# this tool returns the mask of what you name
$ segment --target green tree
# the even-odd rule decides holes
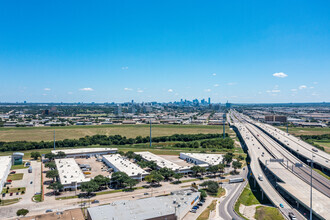
[[[172,176],[176,179],[177,179],[177,181],[178,183],[183,176],[183,174],[181,173],[176,173]]]
[[[201,169],[201,167],[199,166],[194,166],[190,169],[193,171],[194,176],[197,176]]]
[[[209,172],[213,173],[214,177],[216,174],[219,170],[219,166],[215,165],[214,166],[210,166],[208,169]]]
[[[219,170],[220,174],[223,174],[225,170],[225,165],[222,163],[218,165]]]
[[[131,189],[136,185],[138,184],[138,180],[131,178],[130,178],[126,180],[126,183],[129,187]]]
[[[235,174],[237,169],[242,167],[242,163],[237,161],[234,161],[232,164],[232,165],[234,169]]]
[[[17,215],[18,216],[24,216],[28,214],[30,212],[26,209],[19,209],[19,211],[18,209],[16,213]]]
[[[110,183],[110,178],[100,175],[96,176],[92,179],[100,186],[98,187],[100,187],[104,186]]]
[[[130,178],[126,173],[122,172],[115,172],[111,177],[111,181],[115,183],[117,187],[121,188],[125,186],[126,185],[124,185],[126,181]]]
[[[133,151],[129,151],[125,153],[125,156],[130,159],[134,158],[135,155]]]
[[[45,164],[45,167],[47,167],[52,170],[56,169],[56,166],[55,162],[49,162]]]
[[[83,192],[87,192],[88,196],[89,195],[93,192],[94,192],[99,189],[99,185],[94,181],[92,180],[90,181],[81,183],[81,189]]]
[[[54,181],[56,177],[60,176],[58,175],[58,171],[56,170],[49,170],[51,171],[47,171],[46,176],[48,178],[52,178],[53,180]]]
[[[60,151],[56,154],[56,158],[65,158],[66,156],[66,154],[64,152]]]
[[[175,173],[174,171],[166,167],[164,167],[158,170],[158,172],[163,176],[165,180],[169,180]]]
[[[46,155],[45,153],[45,158],[50,159],[48,160],[52,160],[57,156],[55,154],[51,153],[47,153]]]
[[[233,158],[233,154],[232,153],[228,153],[224,155],[224,161],[227,163],[225,164],[230,164],[231,163]]]
[[[62,184],[58,182],[53,182],[55,183],[51,183],[48,188],[53,189],[55,192],[55,194],[58,194],[56,193],[64,188]]]
[[[40,156],[41,158],[41,156],[40,152],[31,152],[31,157],[35,160],[37,160]]]
[[[205,199],[207,196],[207,192],[206,194],[205,190],[201,189],[199,190],[197,190],[201,193],[200,196],[201,200]]]

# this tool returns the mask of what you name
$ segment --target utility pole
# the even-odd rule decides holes
[[[151,126],[152,122],[151,124],[151,118],[150,120],[150,147],[152,147],[152,124]]]
[[[55,127],[54,129],[54,151],[55,149]]]
[[[312,174],[313,166],[313,160],[307,160],[307,162],[310,162],[311,168],[311,172],[310,177],[311,175],[310,184],[311,188],[310,189],[310,220],[312,220],[312,211],[313,213],[312,208],[312,176],[313,172]],[[312,157],[313,159],[313,155],[312,153]]]

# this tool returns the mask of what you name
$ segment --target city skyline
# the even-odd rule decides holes
[[[0,89],[0,102],[112,102],[121,103],[133,99],[137,102],[173,102],[181,99],[210,98],[215,103],[228,101],[234,103],[276,103],[329,102],[330,62],[330,31],[328,27],[330,17],[326,10],[330,2],[322,1],[314,3],[278,1],[266,7],[262,4],[212,2],[207,4],[196,1],[169,2],[161,4],[150,1],[141,2],[128,1],[119,3],[104,1],[98,2],[91,7],[86,1],[66,3],[65,8],[58,2],[51,3],[35,0],[35,4],[7,2],[0,10],[0,14],[2,34],[0,38],[0,75],[4,82]]]

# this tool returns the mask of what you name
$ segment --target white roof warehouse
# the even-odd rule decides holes
[[[64,189],[73,188],[73,189],[81,185],[80,184],[80,183],[89,181],[90,179],[91,178],[86,178],[85,176],[76,162],[73,158],[67,158],[63,159],[55,159],[55,161],[59,175],[59,178],[61,183],[64,187]]]
[[[12,161],[11,156],[0,156],[0,192],[2,192],[3,187],[6,181],[9,174],[12,163]]]
[[[103,155],[103,162],[107,164],[109,167],[113,168],[115,172],[119,172],[118,171],[126,173],[126,174],[132,178],[136,179],[141,180],[145,177],[144,176],[150,174],[135,164],[131,162],[127,159],[118,154],[112,154],[110,155]]]

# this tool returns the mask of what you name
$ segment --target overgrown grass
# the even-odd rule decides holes
[[[41,202],[42,200],[42,195],[40,194],[38,195],[34,195],[33,197],[33,201],[37,202]]]
[[[257,220],[284,220],[284,218],[281,214],[277,208],[265,206],[259,206],[255,208],[257,209],[256,210],[255,217]]]
[[[11,170],[24,169],[29,168],[26,166],[23,165],[25,164],[20,164],[22,165],[13,165],[11,166]],[[5,155],[9,155],[13,153],[11,152],[9,154],[5,154]],[[1,153],[0,155],[2,155]]]
[[[25,192],[26,188],[25,187],[22,187],[18,188],[10,188],[9,187],[8,192],[7,192],[7,188],[3,188],[2,193],[3,194],[4,193],[12,193],[21,192],[19,193]]]
[[[197,219],[198,220],[208,220],[209,218],[210,212],[215,210],[217,202],[217,200],[213,200],[209,206],[203,211]]]
[[[10,180],[14,181],[17,180],[22,180],[23,179],[23,175],[25,174],[22,173],[14,173],[16,174],[12,174],[8,175],[7,181]]]
[[[14,204],[18,202],[20,202],[18,201],[22,198],[16,198],[14,199],[1,199],[0,206],[4,206]]]
[[[225,195],[226,191],[224,188],[220,187],[218,190],[218,192],[216,196],[216,197],[220,197],[219,198]]]
[[[315,171],[329,180],[330,180],[330,177],[321,171],[321,170],[313,168],[314,172]]]

